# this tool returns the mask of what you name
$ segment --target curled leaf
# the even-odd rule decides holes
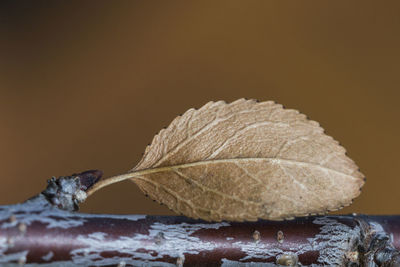
[[[173,120],[171,124],[156,135],[138,165],[127,174],[122,176],[119,180],[131,178],[147,195],[177,212],[190,217],[214,221],[227,220],[236,221],[264,219],[278,220],[313,214],[321,214],[350,204],[360,193],[364,178],[353,161],[345,155],[345,150],[331,137],[326,135],[317,122],[308,120],[306,116],[295,110],[285,109],[280,105],[270,101],[260,103],[254,100],[241,99],[229,104],[222,101],[208,103],[198,110],[192,109]]]

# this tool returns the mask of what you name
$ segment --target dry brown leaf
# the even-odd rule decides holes
[[[321,214],[350,204],[360,193],[364,180],[355,163],[345,155],[345,150],[331,137],[326,135],[317,122],[308,120],[306,116],[295,110],[285,109],[280,105],[270,101],[258,103],[254,100],[241,99],[229,104],[222,101],[208,103],[198,110],[192,109],[173,120],[171,124],[156,135],[139,164],[119,180],[131,178],[147,195],[177,212],[190,217],[213,221],[228,220],[232,221],[255,220],[259,218],[274,220],[289,219],[310,214]]]

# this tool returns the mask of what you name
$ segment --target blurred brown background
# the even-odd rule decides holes
[[[328,134],[339,140],[367,177],[367,182],[360,197],[341,213],[399,214],[400,163],[399,159],[400,143],[399,107],[400,87],[400,9],[398,3],[339,2],[317,1],[310,2],[268,1],[174,2],[168,1],[50,2],[4,2],[0,3],[0,205],[22,201],[42,190],[48,178],[96,168],[103,169],[106,177],[125,172],[138,162],[145,147],[157,132],[179,114],[192,107],[199,107],[212,99],[231,101],[242,97],[273,100],[300,111],[322,124]],[[172,214],[168,209],[145,198],[132,182],[123,182],[99,191],[82,206],[84,212]]]

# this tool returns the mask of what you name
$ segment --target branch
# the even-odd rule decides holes
[[[302,218],[289,221],[225,222],[208,222],[177,216],[113,215],[85,214],[74,211],[85,198],[85,191],[100,179],[101,173],[97,171],[90,171],[79,174],[50,180],[47,188],[37,196],[21,204],[0,207],[0,264],[36,264],[64,266],[227,266],[273,266],[277,264],[289,266],[299,265],[328,266],[399,266],[400,262],[399,250],[400,246],[400,216],[321,216]]]

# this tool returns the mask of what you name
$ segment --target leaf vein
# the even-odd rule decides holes
[[[260,204],[258,202],[247,200],[242,199],[238,199],[238,198],[216,190],[212,189],[209,187],[199,183],[193,179],[185,175],[181,172],[174,168],[173,167],[173,171],[180,177],[184,179],[194,183],[197,186],[203,190],[205,190],[213,193],[222,197],[227,198],[240,202],[256,204]]]

